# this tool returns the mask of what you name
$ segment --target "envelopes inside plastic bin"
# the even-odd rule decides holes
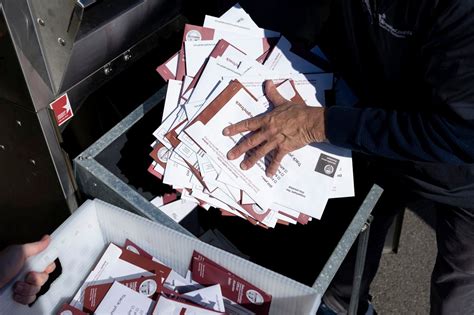
[[[25,269],[18,278],[24,277],[28,270],[41,271],[58,257],[62,266],[62,274],[52,284],[48,292],[44,295],[31,307],[21,305],[12,301],[12,283],[0,293],[0,309],[2,314],[36,314],[54,314],[61,305],[69,302],[94,266],[109,243],[123,244],[127,238],[131,240],[178,272],[184,275],[188,268],[193,251],[196,250],[238,275],[272,295],[271,314],[315,314],[321,298],[314,289],[238,257],[158,224],[98,200],[88,201],[52,234],[52,242],[46,251],[28,261]],[[296,261],[294,268],[298,268]]]

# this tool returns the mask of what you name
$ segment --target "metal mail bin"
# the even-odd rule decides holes
[[[183,233],[199,237],[210,229],[217,229],[251,260],[258,264],[313,287],[323,294],[349,250],[364,227],[371,212],[382,192],[381,188],[375,185],[370,189],[362,200],[352,198],[336,200],[325,213],[321,221],[314,220],[307,226],[284,226],[271,230],[265,230],[240,219],[223,217],[216,211],[208,211],[198,208],[179,224],[174,221],[151,204],[150,200],[168,189],[145,170],[152,160],[148,156],[153,138],[152,133],[160,122],[166,87],[164,87],[134,111],[74,160],[74,171],[80,191],[84,198],[98,198],[158,222]]]

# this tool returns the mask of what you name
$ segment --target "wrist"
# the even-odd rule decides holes
[[[310,134],[311,142],[315,142],[319,143],[323,142],[327,142],[328,140],[326,136],[325,115],[326,110],[324,109],[326,108],[316,107],[312,107],[311,110],[312,114],[308,117],[312,117],[310,119],[311,123]]]

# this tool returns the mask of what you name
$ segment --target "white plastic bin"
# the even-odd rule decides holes
[[[41,314],[54,314],[61,305],[70,301],[96,263],[107,246],[111,242],[121,245],[128,238],[178,272],[184,275],[188,268],[193,251],[196,250],[248,281],[272,295],[271,314],[315,314],[320,302],[321,296],[317,294],[316,290],[236,256],[206,244],[196,239],[175,231],[162,225],[131,213],[96,199],[85,203],[65,222],[52,234],[52,241],[47,250],[29,260],[24,270],[16,279],[23,278],[28,270],[41,271],[58,257],[63,269],[61,275],[52,284],[48,292],[44,295],[31,307],[20,305],[12,300],[12,288],[14,281],[0,293],[0,314],[16,315]]]

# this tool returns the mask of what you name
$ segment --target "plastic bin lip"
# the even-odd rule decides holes
[[[103,166],[96,160],[97,156],[144,117],[145,115],[165,98],[167,84],[150,98],[137,108],[74,160],[75,177],[83,190],[103,189],[106,193],[113,192],[115,196],[121,196],[121,200],[108,200],[99,195],[100,198],[125,208],[131,208],[140,215],[157,222],[181,233],[194,237],[191,233],[163,213],[137,192],[131,188]],[[374,185],[369,192],[346,230],[314,283],[313,287],[320,295],[324,294],[351,247],[359,235],[383,191],[378,185]]]

